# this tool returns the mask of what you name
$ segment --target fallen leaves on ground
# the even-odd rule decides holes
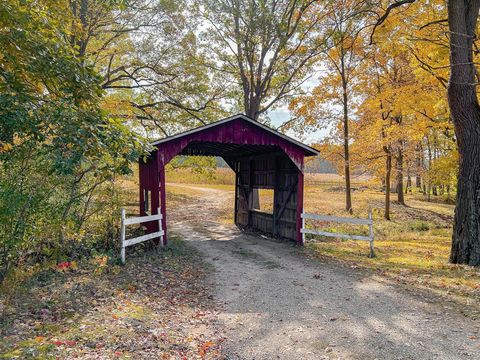
[[[135,257],[128,257],[126,266],[109,270],[104,259],[98,264],[107,270],[98,273],[97,267],[75,264],[76,272],[53,271],[47,276],[39,276],[29,284],[22,287],[14,297],[1,299],[2,308],[0,358],[118,359],[223,359],[221,352],[223,337],[212,324],[216,313],[210,290],[208,269],[195,252],[178,240],[173,242],[170,249],[163,251],[138,252]],[[72,264],[61,263],[60,270],[70,269]]]

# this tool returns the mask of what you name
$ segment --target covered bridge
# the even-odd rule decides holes
[[[146,160],[140,159],[139,167],[140,185],[140,215],[156,214],[159,207],[163,216],[162,223],[166,241],[167,227],[165,175],[165,166],[177,155],[221,156],[236,174],[234,213],[235,224],[239,227],[250,229],[293,240],[300,244],[302,243],[301,228],[301,214],[303,210],[304,169],[304,157],[317,155],[318,151],[304,144],[274,130],[244,115],[239,114],[172,136],[154,142],[155,149]],[[258,199],[255,195],[255,189],[273,189],[273,213],[262,212],[258,208]],[[158,223],[152,222],[146,227],[150,231],[158,231]]]

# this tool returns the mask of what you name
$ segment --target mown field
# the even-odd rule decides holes
[[[310,255],[349,266],[369,269],[379,276],[391,279],[397,282],[430,290],[440,294],[457,297],[468,302],[480,300],[480,269],[464,266],[448,264],[454,206],[446,203],[440,197],[429,202],[419,192],[406,195],[406,207],[395,202],[396,194],[392,194],[392,212],[390,221],[383,219],[384,205],[384,195],[379,184],[367,177],[353,178],[353,198],[354,212],[352,217],[367,218],[368,211],[372,211],[374,220],[375,248],[376,257],[372,259],[368,258],[368,242],[326,238],[317,238],[307,237],[306,252]],[[332,174],[307,174],[305,190],[305,212],[326,215],[347,216],[344,210],[344,189],[341,176]],[[233,191],[234,174],[228,169],[218,169],[214,177],[191,173],[187,170],[178,170],[167,174],[167,182],[172,183],[187,183]],[[367,234],[367,227],[315,222],[308,222],[306,226],[328,231],[345,232],[352,234]],[[199,196],[200,192],[177,187],[171,184],[168,189],[170,196]],[[225,203],[225,208],[221,213],[223,222],[233,222],[232,204]],[[260,190],[261,202],[271,201],[270,194]]]

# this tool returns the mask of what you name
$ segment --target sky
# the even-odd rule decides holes
[[[268,112],[268,117],[270,118],[272,126],[275,128],[277,128],[291,118],[291,115],[287,105],[283,105],[273,110]],[[321,140],[329,135],[329,129],[322,129],[310,134],[306,134],[304,138],[299,137],[295,132],[290,130],[285,133],[289,136],[299,141],[303,142],[307,144],[317,143]],[[312,90],[319,83],[318,79],[314,75],[302,85],[302,89],[308,92]],[[320,68],[316,71],[320,71],[324,68]]]
[[[307,144],[317,143],[321,140],[329,135],[329,129],[320,129],[315,132],[310,134],[306,134],[304,138],[299,137],[294,131],[290,130],[284,133],[289,136],[297,140]],[[276,128],[278,127],[290,119],[291,115],[287,107],[283,108],[284,107],[268,112],[272,127]]]

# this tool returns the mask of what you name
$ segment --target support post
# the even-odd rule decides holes
[[[368,217],[369,220],[371,220],[371,224],[370,222],[369,227],[370,247],[370,251],[369,258],[373,258],[375,257],[374,248],[374,240],[373,223],[373,219],[372,212],[373,211],[369,210]]]
[[[303,235],[301,231],[302,227],[303,200],[304,185],[303,162],[302,163],[302,167],[298,171],[297,194],[297,204],[296,217],[297,239],[297,245],[303,245]]]
[[[273,227],[272,232],[274,236],[278,236],[278,213],[279,209],[278,198],[279,193],[278,189],[279,185],[279,170],[278,172],[279,164],[279,157],[275,155],[274,158],[274,187],[273,208]]]
[[[160,241],[160,245],[161,247],[165,246],[164,237],[164,235],[161,235],[159,241]],[[162,223],[162,219],[159,219],[158,222],[159,231],[160,233],[163,229]],[[157,209],[157,214],[161,214],[161,210],[159,206]]]
[[[306,222],[304,217],[303,216],[303,209],[302,211],[302,230],[305,229],[305,222]],[[302,242],[304,245],[305,241],[305,233],[302,232]]]
[[[249,174],[248,195],[249,197],[247,201],[248,203],[248,222],[247,227],[251,227],[252,225],[252,211],[250,210],[258,208],[258,189],[254,189],[253,187],[254,179],[253,167],[254,161],[252,157],[250,157],[249,162]],[[256,190],[256,195],[255,193]]]
[[[124,244],[125,238],[125,210],[123,207],[121,210],[121,234],[120,238],[121,246],[121,260],[122,264],[125,264],[125,248]]]
[[[168,242],[167,232],[166,213],[166,194],[165,167],[163,163],[160,163],[159,170],[159,181],[160,201],[159,208],[161,212],[162,216],[161,222],[159,224],[164,232],[163,239],[163,245],[166,246]]]
[[[235,190],[234,209],[234,224],[238,224],[237,220],[238,212],[238,194],[240,190],[239,187],[239,176],[240,176],[238,167],[238,163],[239,162],[235,163],[235,167],[233,168],[235,172]]]

